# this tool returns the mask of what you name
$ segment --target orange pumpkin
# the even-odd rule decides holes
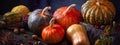
[[[50,25],[44,28],[41,35],[42,35],[42,39],[46,41],[48,43],[57,43],[61,41],[63,39],[65,31],[64,30],[60,25],[56,24],[54,24],[54,18],[52,18],[50,22]]]
[[[53,15],[53,18],[55,18],[57,23],[64,27],[66,30],[70,25],[74,24],[78,24],[80,21],[84,21],[83,20],[82,16],[80,12],[74,8],[73,7],[77,5],[75,4],[71,4],[73,5],[62,7],[57,9]]]

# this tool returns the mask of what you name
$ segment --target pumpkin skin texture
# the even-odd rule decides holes
[[[50,25],[49,26],[47,26],[43,30],[41,35],[42,35],[42,39],[45,40],[47,43],[54,44],[60,42],[63,39],[65,31],[64,31],[64,28],[62,28],[62,26],[59,25],[59,24],[52,24],[50,23]],[[53,19],[50,19],[53,20]],[[50,22],[51,22],[51,21]],[[52,25],[52,26],[51,26]]]
[[[113,19],[115,16],[116,12],[115,8],[113,4],[107,0],[89,0],[83,4],[81,8],[81,13],[82,11],[83,18],[87,23],[94,24],[102,25],[103,23],[103,25],[106,24],[111,24],[113,20]]]
[[[28,15],[29,11],[30,12],[29,8],[24,5],[20,5],[13,7],[13,9],[11,11],[11,12],[18,13],[22,16],[23,15]]]
[[[51,18],[50,13],[47,11],[51,8],[50,7],[46,7],[42,10],[43,9],[37,9],[32,12],[31,13],[28,18],[28,26],[30,30],[31,31],[38,34],[41,34],[42,29],[46,26],[49,25],[49,22]],[[40,33],[37,32],[41,31],[40,32]],[[43,12],[43,10],[44,10],[44,11]]]
[[[67,28],[66,34],[69,41],[70,39],[73,44],[74,45],[90,45],[90,43],[88,39],[86,30],[84,26],[82,25],[76,24],[71,25],[68,29]]]
[[[53,17],[54,18],[55,18],[57,23],[64,27],[66,30],[70,25],[74,24],[77,24],[81,21],[83,21],[82,15],[81,15],[79,11],[78,11],[74,8],[73,8],[75,5],[76,4],[72,4],[72,5],[59,8],[54,12]]]

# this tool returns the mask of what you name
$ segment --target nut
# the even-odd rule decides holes
[[[105,25],[101,25],[100,28],[103,29],[105,28]]]
[[[28,38],[28,34],[26,34],[22,35],[26,38]]]
[[[25,45],[22,43],[20,43],[20,45]]]
[[[41,41],[38,41],[38,45],[42,45]]]
[[[34,42],[34,45],[38,45],[38,42]]]
[[[20,31],[22,33],[26,32],[25,31],[24,28],[21,28]]]
[[[14,33],[18,34],[19,32],[18,28],[14,28]]]
[[[34,34],[35,35],[32,35],[33,40],[34,39],[38,39],[38,36]]]
[[[30,39],[28,42],[29,45],[33,45],[32,41]]]
[[[38,44],[42,43],[40,42],[42,41],[38,41]]]

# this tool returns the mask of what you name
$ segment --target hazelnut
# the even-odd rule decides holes
[[[18,34],[19,32],[18,28],[14,28],[14,33]]]
[[[20,31],[22,33],[26,32],[25,31],[24,28],[21,28]]]
[[[32,40],[31,42],[29,39],[28,44],[33,45]]]
[[[20,45],[25,45],[22,43],[20,43]]]
[[[34,45],[38,45],[38,42],[34,42]]]
[[[33,40],[34,39],[38,39],[38,36],[34,34],[35,35],[32,35]]]
[[[38,44],[41,45],[42,45],[41,41],[38,41]]]
[[[28,37],[28,34],[26,34],[22,35],[26,38]]]
[[[101,25],[100,28],[103,29],[105,28],[105,25]]]
[[[38,41],[39,45],[41,42],[42,41]]]

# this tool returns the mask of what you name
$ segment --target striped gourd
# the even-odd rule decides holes
[[[106,0],[89,0],[83,4],[81,8],[81,10],[83,17],[85,21],[91,24],[101,24],[99,25],[104,24],[108,24],[112,23],[112,21],[115,16],[116,11],[114,6],[110,1]]]

